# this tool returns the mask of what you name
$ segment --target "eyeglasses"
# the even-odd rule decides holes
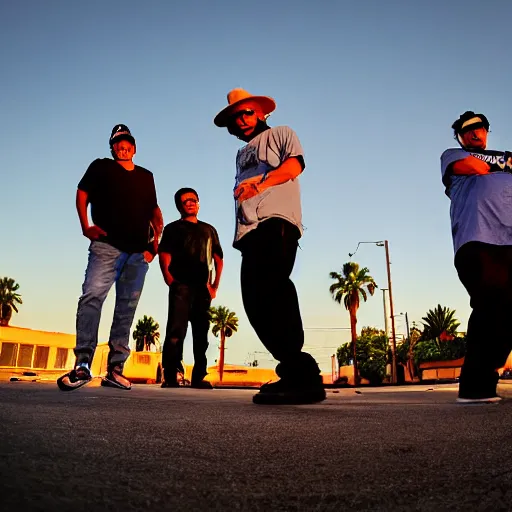
[[[231,116],[231,120],[233,120],[233,121],[244,116],[252,117],[255,113],[255,111],[250,109],[244,109],[246,110],[241,110],[237,112],[236,112]]]
[[[184,200],[183,199],[182,204],[186,205],[184,204],[190,203],[197,204],[199,201],[197,199],[189,198]]]

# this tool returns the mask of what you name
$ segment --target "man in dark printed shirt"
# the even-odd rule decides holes
[[[469,293],[472,312],[468,323],[465,359],[461,370],[458,401],[462,403],[495,402],[501,400],[497,395],[498,369],[503,367],[512,348],[512,336],[508,332],[508,322],[512,305],[512,153],[487,149],[489,122],[485,115],[467,111],[453,123],[454,136],[461,147],[446,150],[441,157],[442,178],[446,193],[451,200],[450,213],[456,267],[460,280]]]

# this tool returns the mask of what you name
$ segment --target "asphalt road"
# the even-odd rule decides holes
[[[463,406],[455,404],[456,386],[446,386],[371,389],[328,391],[328,399],[322,404],[307,406],[258,406],[251,403],[252,390],[224,390],[162,389],[157,386],[139,385],[128,391],[91,386],[69,393],[60,392],[53,384],[16,382],[0,384],[0,507],[3,512],[23,510],[65,511],[158,511],[233,510],[264,511],[293,510],[464,511],[512,510],[512,444],[510,437],[512,418],[512,400],[488,406]]]

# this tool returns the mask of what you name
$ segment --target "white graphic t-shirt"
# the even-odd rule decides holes
[[[286,126],[278,126],[264,131],[255,137],[245,146],[239,150],[236,159],[236,170],[235,189],[246,180],[257,177],[261,177],[261,183],[278,167],[286,160],[293,157],[303,157],[303,151],[298,138],[294,131]],[[246,234],[257,227],[259,223],[272,217],[282,218],[297,226],[302,236],[303,232],[299,182],[298,177],[285,183],[267,188],[257,195],[244,201],[235,201],[236,217],[236,228],[234,240],[234,246]]]

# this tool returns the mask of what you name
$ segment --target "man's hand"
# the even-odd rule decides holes
[[[217,290],[217,288],[215,288],[209,283],[207,283],[207,288],[212,300],[216,298]]]
[[[257,183],[253,182],[244,182],[237,187],[234,192],[234,196],[237,201],[242,202],[255,196],[260,193]]]
[[[98,226],[94,225],[87,227],[83,232],[84,236],[91,240],[92,241],[98,240],[101,236],[106,236],[107,234],[105,231]]]
[[[144,250],[143,255],[144,258],[147,263],[151,263],[153,260],[155,256],[150,252],[149,251],[145,251]]]

